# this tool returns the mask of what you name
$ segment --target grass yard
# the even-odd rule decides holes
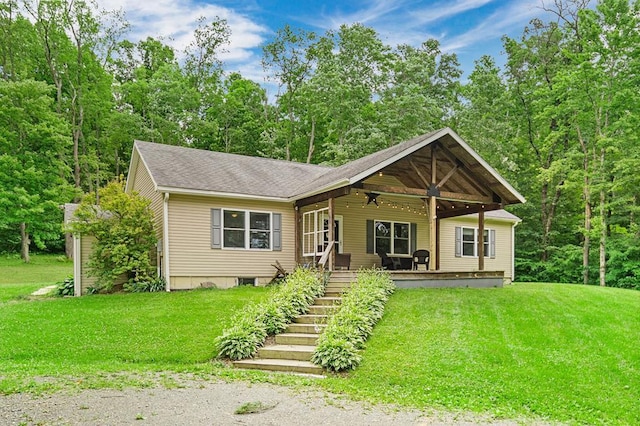
[[[263,299],[268,293],[264,288],[239,287],[231,290],[197,290],[188,292],[97,295],[78,298],[50,299],[10,303],[0,306],[0,376],[9,374],[26,376],[72,375],[109,372],[163,370],[180,371],[210,361],[215,355],[213,341],[229,323],[232,316],[245,304]],[[4,391],[0,381],[0,392]]]
[[[491,413],[499,417],[540,417],[556,421],[592,424],[640,424],[640,292],[587,286],[546,284],[518,284],[501,289],[426,289],[398,290],[389,301],[385,315],[368,341],[362,365],[347,378],[329,378],[322,384],[328,389],[371,401],[392,403],[421,408],[433,407]]]
[[[347,375],[335,375],[321,381],[249,371],[234,371],[210,361],[215,355],[213,342],[241,306],[265,299],[268,289],[243,287],[227,290],[203,290],[167,293],[102,295],[77,298],[31,300],[22,297],[37,288],[60,280],[70,273],[70,263],[58,261],[55,257],[42,257],[29,266],[10,259],[0,259],[3,275],[0,282],[0,393],[47,389],[47,377],[77,378],[87,386],[110,387],[141,383],[127,381],[129,376],[116,373],[175,372],[204,373],[280,383],[314,384],[330,391],[342,393],[353,398],[425,409],[430,408],[488,413],[498,418],[537,418],[573,423],[600,424],[640,424],[640,292],[608,288],[547,284],[518,284],[501,289],[424,289],[398,290],[390,299],[385,314],[367,344],[362,366]]]
[[[67,259],[62,255],[48,255],[36,254],[31,256],[30,263],[26,264],[20,259],[19,255],[6,255],[0,256],[0,304],[7,301],[21,296],[25,296],[40,288],[54,284],[73,274],[73,262]]]

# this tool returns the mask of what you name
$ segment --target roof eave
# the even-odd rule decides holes
[[[391,157],[365,170],[353,177],[349,178],[349,183],[352,184],[356,183],[364,179],[386,167],[426,146],[438,139],[448,132],[453,132],[448,128],[444,128],[437,132],[430,135],[423,140],[419,142]]]
[[[236,199],[255,200],[281,202],[287,203],[292,201],[288,198],[282,197],[265,196],[237,193],[229,193],[214,191],[202,190],[186,188],[181,188],[165,186],[157,186],[157,191],[165,193],[183,195],[205,196],[210,197],[215,197]]]
[[[526,203],[526,198],[522,195],[514,188],[492,167],[483,159],[456,133],[450,128],[446,128],[447,131],[465,150],[470,155],[488,171],[499,183],[503,186],[521,203]]]
[[[350,179],[345,178],[320,188],[290,197],[288,200],[293,202],[299,200],[316,195],[336,189],[342,188],[342,187],[350,185]]]

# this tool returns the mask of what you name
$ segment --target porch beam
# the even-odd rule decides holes
[[[483,272],[484,269],[484,211],[482,210],[478,212],[478,269]]]
[[[436,186],[437,188],[441,188],[455,173],[458,169],[459,167],[457,163],[443,178]]]
[[[447,209],[439,211],[437,215],[439,219],[443,219],[461,216],[474,213],[478,213],[481,211],[488,211],[497,210],[503,208],[503,205],[499,203],[493,203],[491,204],[476,204],[453,209]]]
[[[404,195],[411,195],[423,197],[427,196],[427,190],[420,188],[413,188],[372,184],[363,184],[361,189],[379,193],[395,194]],[[471,203],[489,204],[494,201],[492,197],[481,195],[466,194],[462,193],[444,191],[440,191],[440,195],[438,198]]]
[[[431,184],[422,173],[418,167],[414,162],[413,160],[409,160],[409,162],[412,168],[417,175],[424,184],[427,189]]]
[[[344,196],[349,195],[351,190],[351,186],[347,186],[340,188],[298,200],[295,203],[295,207],[301,208],[313,204],[326,201],[332,198],[336,198]]]
[[[444,146],[441,146],[441,151],[444,156],[453,164],[457,164],[460,172],[460,175],[464,181],[480,193],[487,194],[487,188],[484,187],[478,184],[473,177],[468,174],[467,170],[468,168],[471,173],[471,169],[467,166],[457,157],[448,149]]]
[[[439,198],[443,199],[473,203],[480,203],[489,204],[494,202],[494,199],[491,197],[479,195],[466,194],[462,193],[444,191],[440,191],[440,196]]]

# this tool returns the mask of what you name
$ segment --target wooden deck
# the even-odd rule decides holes
[[[392,279],[398,288],[480,288],[503,287],[504,279],[504,271],[479,271],[467,272],[423,271],[401,270],[399,271],[389,271]]]

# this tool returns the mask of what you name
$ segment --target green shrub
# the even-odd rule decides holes
[[[274,335],[284,330],[289,322],[296,316],[307,311],[309,307],[317,297],[323,294],[325,284],[316,270],[297,268],[279,286],[275,287],[269,300],[259,305],[250,305],[244,308],[233,320],[234,325],[227,329],[215,342],[219,356],[235,360],[251,357],[263,343],[267,335]]]
[[[75,277],[71,276],[66,278],[61,282],[57,283],[56,295],[60,296],[74,296],[74,278]]]
[[[361,361],[361,357],[355,345],[348,339],[331,334],[323,339],[321,346],[320,343],[313,355],[312,361],[316,364],[330,370],[339,371],[354,369]]]
[[[350,290],[344,295],[338,311],[330,318],[323,334],[319,337],[317,347],[312,356],[312,362],[333,371],[341,371],[355,368],[362,361],[358,350],[363,348],[366,341],[378,320],[382,317],[386,301],[396,288],[387,272],[379,270],[361,270],[358,275],[357,281],[353,283]]]
[[[263,342],[267,335],[265,328],[256,322],[246,321],[238,324],[224,331],[222,335],[217,338],[215,343],[218,349],[219,356],[234,360],[238,360],[251,357],[256,353],[258,348]]]
[[[283,331],[286,327],[288,323],[288,319],[284,313],[274,301],[270,301],[261,306],[261,311],[258,315],[258,321],[264,323],[266,331],[268,335],[274,335]]]
[[[150,278],[147,280],[139,282],[129,282],[124,284],[125,291],[132,292],[142,293],[143,292],[160,292],[166,290],[166,280],[162,277],[155,278]]]

